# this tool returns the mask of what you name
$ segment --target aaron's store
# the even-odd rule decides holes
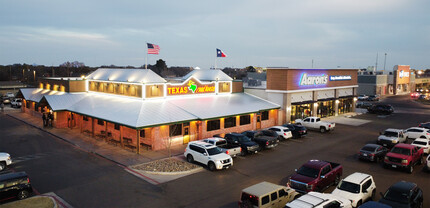
[[[281,106],[279,113],[279,119],[278,123],[287,123],[292,122],[296,119],[312,116],[324,117],[333,116],[355,111],[356,91],[358,87],[357,82],[357,69],[301,69],[279,68],[267,68],[267,78],[266,87],[249,87],[245,88],[245,92],[252,94],[275,103]]]
[[[31,88],[21,89],[19,94],[23,99],[22,112],[42,118],[42,114],[53,113],[53,128],[66,128],[89,136],[95,139],[111,143],[140,153],[142,148],[157,150],[166,148],[171,145],[178,145],[220,134],[266,128],[277,124],[279,105],[243,92],[242,82],[234,80],[220,70],[195,70],[178,80],[166,80],[150,70],[138,69],[102,69],[97,70],[84,78],[47,78],[39,80],[39,88]]]

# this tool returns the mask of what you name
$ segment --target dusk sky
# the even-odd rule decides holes
[[[208,68],[214,66],[216,57],[216,48],[220,48],[228,57],[216,59],[218,67],[244,67],[249,66],[270,67],[311,68],[314,60],[314,68],[364,68],[375,65],[377,53],[379,54],[378,69],[382,71],[386,52],[386,70],[391,71],[394,65],[409,65],[415,69],[430,69],[430,0],[282,0],[276,1],[271,0],[259,1],[252,0],[242,1],[221,0],[213,1],[163,1],[128,0],[122,1],[76,0],[72,1],[60,0],[1,0],[0,5],[0,65],[20,63],[51,65],[58,65],[68,61],[78,61],[94,67],[103,65],[136,66],[144,66],[147,49],[146,42],[159,45],[161,50],[159,55],[148,55],[148,64],[154,64],[159,59],[165,60],[168,66],[186,66]]]

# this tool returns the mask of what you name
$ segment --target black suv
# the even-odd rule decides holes
[[[388,104],[375,104],[377,105],[372,105],[372,106],[368,108],[368,112],[370,113],[381,114],[390,114],[394,112],[394,110],[392,106]]]
[[[0,174],[0,201],[3,201],[15,198],[22,199],[27,198],[33,191],[28,175],[24,172],[16,172],[12,173]]]
[[[414,183],[404,181],[400,181],[391,186],[383,195],[381,192],[382,198],[378,202],[389,205],[393,207],[400,208],[421,208],[423,204],[423,193],[421,189]]]
[[[298,138],[305,137],[307,135],[307,131],[306,127],[302,126],[303,125],[291,124],[284,124],[283,126],[288,128],[292,132],[293,138]]]

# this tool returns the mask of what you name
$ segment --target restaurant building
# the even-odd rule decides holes
[[[357,82],[357,69],[303,69],[281,68],[267,68],[267,83],[261,87],[245,87],[245,92],[252,94],[275,103],[282,107],[279,111],[278,124],[294,122],[294,120],[304,118],[309,116],[328,117],[355,111],[356,93],[358,87]]]
[[[23,99],[23,112],[34,116],[42,117],[42,113],[53,113],[53,128],[65,128],[78,129],[81,133],[140,153],[142,148],[156,150],[165,149],[171,146],[185,144],[191,141],[203,139],[217,134],[221,134],[266,128],[277,124],[280,106],[274,103],[243,92],[242,81],[234,80],[220,70],[194,70],[179,80],[166,80],[150,70],[144,69],[109,69],[101,68],[83,78],[46,78],[39,80],[39,88],[29,88],[21,89],[19,94]]]

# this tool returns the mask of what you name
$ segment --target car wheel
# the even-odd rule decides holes
[[[253,206],[250,200],[243,200],[241,204],[240,203],[240,208],[252,208]]]
[[[361,200],[357,202],[357,206],[355,207],[360,207],[362,203],[362,201]]]
[[[376,194],[376,190],[375,188],[372,192],[371,199],[372,202],[375,198]]]
[[[20,199],[24,199],[28,197],[29,195],[28,191],[22,190],[24,191],[20,191],[18,194],[17,198]]]
[[[379,157],[377,156],[374,157],[374,162],[377,163],[378,163],[379,159]]]
[[[408,169],[408,173],[410,173],[410,175],[413,171],[413,166],[412,165],[413,164],[409,165]]]
[[[5,162],[0,162],[0,171],[4,170],[6,167],[6,166]]]
[[[187,156],[187,160],[189,163],[193,163],[194,160],[192,155],[188,154]]]
[[[212,171],[216,170],[216,167],[214,163],[213,162],[209,162],[208,165],[209,170]]]
[[[326,131],[325,127],[320,127],[320,131],[321,133],[325,133]]]

